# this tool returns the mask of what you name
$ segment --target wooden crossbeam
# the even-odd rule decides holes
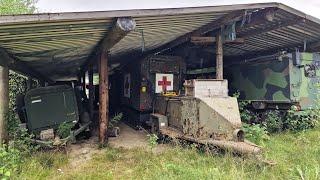
[[[255,29],[243,32],[241,32],[241,28],[235,30],[238,32],[237,35],[238,36],[242,38],[246,38],[254,36],[268,32],[285,27],[295,25],[303,22],[305,20],[302,18],[298,18],[296,19],[285,21],[278,22],[266,27],[259,29]]]
[[[196,30],[181,36],[174,40],[160,47],[155,49],[148,52],[146,53],[161,53],[187,42],[189,42],[191,37],[194,36],[200,36],[209,32],[220,29],[222,25],[226,25],[232,22],[237,22],[243,20],[246,14],[245,15],[246,10],[238,10],[230,13],[224,16],[205,25]],[[257,25],[268,22],[269,21],[273,21],[276,13],[278,9],[274,8],[265,8],[253,13],[251,16],[250,21],[243,25],[239,24],[238,25],[237,29],[247,28],[248,27]]]
[[[206,37],[192,36],[190,42],[191,42],[195,44],[211,44],[216,42],[216,38],[214,37]],[[234,40],[226,40],[222,43],[231,43],[240,44],[245,42],[245,39],[243,38],[237,38]]]
[[[100,53],[102,51],[108,51],[122,39],[130,32],[134,30],[136,26],[136,24],[135,20],[130,17],[122,17],[116,19],[113,25],[106,35],[100,42],[95,51],[93,51],[86,62],[82,65],[80,74],[82,74],[88,70],[89,65],[94,64],[96,61],[97,57]]]
[[[320,41],[312,43],[308,46],[307,45],[307,49],[313,51],[320,51]]]
[[[192,36],[200,36],[208,32],[221,28],[222,25],[232,22],[240,20],[245,13],[245,11],[243,10],[237,10],[239,11],[234,11],[228,14],[201,27],[196,30],[193,31],[181,36],[170,42],[154,50],[151,51],[155,52],[159,52],[160,53],[172,48],[173,48],[184,43],[188,42]]]

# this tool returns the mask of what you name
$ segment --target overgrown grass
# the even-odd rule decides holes
[[[74,168],[70,168],[68,163],[67,156],[61,153],[56,153],[53,155],[50,153],[40,153],[31,158],[23,165],[21,173],[15,176],[16,179],[119,179],[269,179],[320,179],[320,128],[314,129],[299,133],[284,133],[271,136],[269,141],[265,143],[265,150],[264,155],[266,159],[277,161],[275,166],[265,165],[254,158],[249,158],[237,157],[229,154],[223,155],[200,153],[195,149],[190,148],[186,149],[178,147],[173,147],[160,153],[155,153],[149,152],[143,149],[128,150],[108,148],[104,149],[91,160]],[[64,173],[57,171],[60,167]]]

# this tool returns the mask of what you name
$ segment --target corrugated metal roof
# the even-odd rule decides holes
[[[226,56],[243,55],[247,53],[259,51],[267,51],[273,49],[298,46],[303,46],[303,41],[316,42],[320,40],[320,20],[281,4],[274,3],[235,5],[208,7],[184,8],[145,10],[132,10],[97,12],[65,13],[41,14],[9,16],[0,16],[0,46],[5,49],[13,56],[29,65],[31,68],[45,76],[55,79],[74,77],[79,73],[81,65],[87,61],[101,39],[107,35],[111,25],[115,18],[120,17],[132,17],[136,22],[136,30],[130,33],[110,50],[111,56],[113,57],[134,52],[141,52],[143,47],[145,51],[160,47],[171,41],[172,41],[185,34],[193,31],[232,12],[239,10],[245,10],[254,11],[266,8],[278,8],[274,21],[242,29],[238,33],[240,36],[248,33],[260,31],[281,22],[291,21],[299,16],[306,21],[282,27],[279,24],[279,28],[251,36],[246,37],[245,43],[241,44],[227,44],[224,49]]]

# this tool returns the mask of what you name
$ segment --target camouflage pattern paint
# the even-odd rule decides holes
[[[231,75],[229,79],[230,85],[230,92],[233,93],[239,90],[240,94],[240,100],[261,101],[269,103],[288,103],[300,105],[301,109],[314,108],[316,107],[318,90],[317,84],[319,83],[320,73],[319,69],[320,65],[320,55],[316,53],[295,53],[293,54],[289,54],[278,56],[272,59],[262,58],[253,62],[243,63],[245,64],[234,65],[226,69],[228,74]]]

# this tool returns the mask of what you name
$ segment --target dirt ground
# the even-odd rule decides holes
[[[119,125],[120,129],[120,136],[118,137],[110,137],[109,140],[109,144],[111,147],[118,148],[124,148],[128,149],[137,148],[144,148],[148,146],[148,133],[144,130],[135,130],[127,125],[123,123],[122,123]]]
[[[123,123],[119,124],[120,130],[120,136],[116,137],[109,137],[109,146],[115,148],[126,148],[124,149],[141,148],[148,149],[148,133],[144,130],[135,130]],[[68,148],[68,154],[70,158],[70,163],[71,167],[75,167],[82,163],[92,159],[92,155],[103,152],[103,150],[99,149],[98,144],[98,137],[92,137],[88,140],[84,140],[80,141],[75,144],[71,144]],[[166,145],[159,145],[152,150],[156,152],[161,152],[166,149]]]

